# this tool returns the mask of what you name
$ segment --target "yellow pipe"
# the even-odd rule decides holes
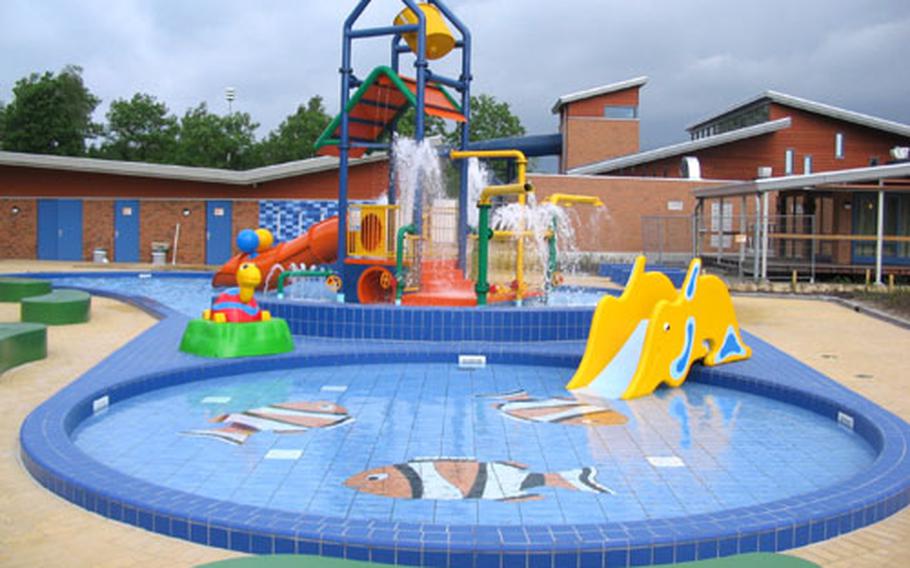
[[[574,204],[587,204],[599,207],[605,207],[604,203],[596,196],[591,196],[559,193],[554,193],[546,198],[543,202],[548,202],[558,206],[562,201],[569,205]]]
[[[535,234],[531,231],[526,230],[521,232],[517,231],[493,231],[494,238],[503,238],[526,237],[531,237]]]
[[[518,164],[527,164],[527,157],[519,150],[482,150],[470,151],[452,150],[450,153],[450,159],[463,159],[472,157],[489,159],[504,158],[514,158]]]
[[[477,206],[490,205],[493,197],[505,195],[517,195],[520,204],[524,206],[526,202],[526,194],[533,191],[533,187],[527,182],[526,173],[528,161],[524,153],[517,150],[455,151],[450,151],[450,158],[454,160],[474,157],[488,159],[514,159],[517,167],[517,183],[494,186],[488,186],[482,191]],[[522,298],[522,291],[524,286],[523,275],[524,238],[519,238],[517,244],[516,281],[517,286],[516,295],[516,301],[520,303]],[[524,233],[523,225],[518,233]]]
[[[519,195],[519,202],[523,204],[526,193],[533,191],[533,187],[529,184],[525,183],[517,183],[515,184],[509,184],[494,186],[488,186],[482,191],[478,201],[478,205],[490,205],[493,197],[509,195]]]

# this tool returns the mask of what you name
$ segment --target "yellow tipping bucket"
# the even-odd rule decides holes
[[[426,58],[433,60],[441,58],[448,54],[455,47],[455,39],[437,7],[426,3],[418,4],[426,19]],[[395,17],[394,25],[405,25],[419,23],[416,15],[410,8],[406,8]],[[417,32],[403,34],[403,37],[415,55],[418,49],[418,36]]]

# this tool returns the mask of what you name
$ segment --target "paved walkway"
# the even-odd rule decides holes
[[[0,567],[69,566],[76,567],[181,567],[237,556],[233,553],[166,537],[105,519],[62,500],[34,482],[19,462],[18,434],[21,423],[34,407],[153,324],[155,320],[137,309],[109,299],[93,297],[91,321],[86,324],[52,327],[48,331],[48,358],[12,369],[0,375],[0,512]],[[0,303],[0,322],[19,321],[19,304]]]
[[[910,420],[910,377],[907,372],[907,358],[910,353],[910,331],[858,313],[834,303],[809,300],[735,297],[734,304],[742,327],[790,355],[845,385],[906,420]],[[788,552],[826,567],[910,567],[910,507],[879,523],[847,535]]]
[[[59,499],[33,482],[18,461],[18,429],[28,412],[46,398],[102,360],[105,356],[155,323],[153,319],[133,308],[104,298],[94,298],[91,323],[49,329],[49,358],[14,369],[0,376],[0,494],[0,566],[38,566],[61,565],[80,567],[187,566],[231,557],[237,554],[165,537],[102,518]],[[910,380],[903,371],[910,348],[910,332],[865,316],[834,304],[801,300],[737,297],[735,302],[741,323],[749,331],[903,417],[910,420]],[[910,567],[910,510],[906,510],[869,528],[790,552],[824,566]],[[66,270],[86,267],[67,263],[46,264],[0,261],[0,272],[15,272],[29,269]],[[18,321],[18,304],[0,304],[0,321]]]

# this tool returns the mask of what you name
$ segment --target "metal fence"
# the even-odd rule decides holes
[[[669,266],[686,264],[697,255],[705,261],[725,268],[741,277],[767,278],[780,277],[814,280],[820,258],[833,263],[838,256],[832,246],[833,235],[825,236],[818,233],[815,216],[809,215],[771,215],[766,218],[754,215],[715,214],[698,217],[692,216],[645,216],[641,221],[643,251],[650,262]],[[761,254],[767,248],[767,255]]]
[[[804,214],[778,215],[719,214],[718,210],[710,210],[709,214],[701,216],[648,216],[641,219],[643,251],[651,264],[683,265],[696,256],[741,277],[775,280],[803,280],[814,281],[819,274],[840,275],[865,275],[866,279],[881,282],[884,276],[910,274],[910,235],[883,234],[880,239],[874,234],[847,234],[834,217]],[[899,227],[885,226],[885,233],[899,232]]]

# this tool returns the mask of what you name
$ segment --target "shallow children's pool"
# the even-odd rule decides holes
[[[572,372],[563,368],[499,365],[468,371],[449,363],[315,367],[237,375],[165,388],[130,398],[83,422],[74,434],[75,444],[92,458],[127,475],[183,492],[258,507],[350,519],[449,524],[506,525],[594,523],[662,519],[748,507],[836,485],[869,467],[876,455],[861,437],[810,411],[743,392],[695,383],[632,402],[566,401],[564,386]]]

